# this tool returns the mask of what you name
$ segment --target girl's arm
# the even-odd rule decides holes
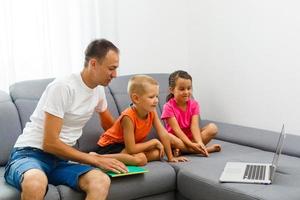
[[[202,138],[201,135],[201,131],[199,130],[201,130],[199,126],[199,117],[200,119],[199,115],[193,115],[192,117],[191,124],[190,128],[194,139],[197,143],[201,143],[203,144]]]
[[[128,116],[124,116],[121,120],[121,125],[123,130],[124,136],[125,149],[128,154],[135,154],[143,152],[148,151],[155,148],[159,148],[161,144],[160,143],[157,139],[153,139],[146,142],[140,143],[135,143],[134,130],[134,126],[132,121]]]
[[[192,117],[191,124],[190,128],[194,139],[201,147],[205,152],[206,155],[208,155],[208,153],[202,139],[201,134],[201,130],[199,126],[199,119],[200,119],[199,115],[193,115]]]
[[[179,125],[175,117],[169,117],[171,118],[167,118],[167,121],[170,126],[174,132],[177,137],[181,139],[184,143],[185,145],[190,146],[192,145],[192,142],[186,135],[182,130]]]
[[[176,136],[183,141],[183,142],[186,146],[191,148],[195,151],[201,153],[205,154],[203,155],[208,155],[206,149],[204,145],[201,145],[197,143],[193,143],[186,135],[181,129],[175,117],[171,117],[167,119],[167,121],[173,130]],[[199,126],[198,127],[199,129]]]

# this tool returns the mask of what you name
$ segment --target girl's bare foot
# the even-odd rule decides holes
[[[208,147],[207,148],[208,153],[219,152],[221,151],[221,146],[218,144],[214,144]]]

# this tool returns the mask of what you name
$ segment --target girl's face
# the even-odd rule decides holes
[[[173,88],[171,92],[174,96],[175,99],[177,103],[186,103],[192,95],[192,81],[190,79],[186,79],[182,78],[179,77],[176,81],[175,83],[175,87]]]

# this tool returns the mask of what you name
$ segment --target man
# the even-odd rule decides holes
[[[92,115],[94,111],[98,112],[102,126],[106,130],[113,124],[114,120],[107,108],[107,101],[105,95],[103,86],[107,86],[112,79],[116,77],[116,70],[119,64],[119,51],[117,47],[109,41],[102,39],[93,41],[86,48],[84,68],[80,74],[74,74],[63,79],[57,79],[48,85],[40,99],[36,108],[25,127],[22,133],[17,140],[6,168],[5,174],[5,178],[8,183],[21,190],[21,199],[28,200],[43,199],[47,189],[48,183],[55,185],[65,184],[76,190],[82,190],[86,192],[86,199],[105,199],[108,193],[110,184],[110,180],[107,175],[97,168],[113,171],[117,173],[127,172],[127,170],[124,164],[115,159],[106,157],[97,156],[79,151],[72,147],[76,142],[82,133],[82,129]]]

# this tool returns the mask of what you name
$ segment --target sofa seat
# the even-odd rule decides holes
[[[120,199],[124,200],[129,199],[134,199],[145,198],[149,196],[157,195],[162,194],[167,194],[169,200],[174,199],[174,195],[173,193],[176,187],[176,175],[175,171],[168,163],[155,161],[148,163],[145,167],[150,171],[144,174],[128,176],[111,178],[111,185],[108,197],[109,200]],[[79,200],[84,199],[85,194],[77,192],[66,186],[60,185],[58,188],[62,200],[66,199]]]
[[[227,200],[241,200],[266,199],[270,200],[291,199],[300,199],[300,172],[297,168],[300,164],[300,159],[296,157],[285,155],[280,156],[278,168],[276,172],[274,182],[270,185],[235,183],[219,183],[219,178],[227,161],[250,162],[262,162],[271,163],[273,158],[274,152],[270,152],[251,147],[218,140],[214,140],[213,143],[218,143],[222,145],[222,152],[220,153],[212,154],[207,158],[196,156],[188,156],[191,162],[179,164],[173,164],[173,165],[177,172],[177,189],[181,195],[189,199],[213,200],[218,199]]]

